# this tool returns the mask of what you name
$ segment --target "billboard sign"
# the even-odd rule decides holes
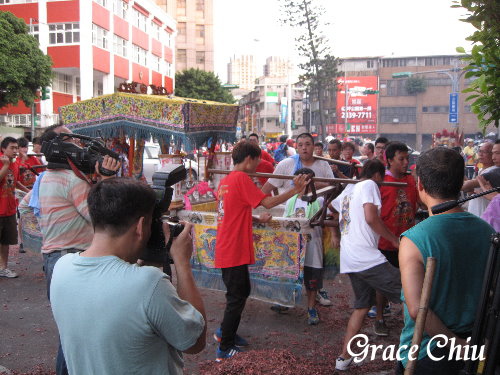
[[[337,80],[338,85],[337,100],[337,123],[335,127],[337,133],[363,134],[366,133],[373,134],[377,133],[377,126],[378,94],[368,94],[364,92],[368,90],[378,91],[378,76],[360,76],[358,77],[339,77]]]

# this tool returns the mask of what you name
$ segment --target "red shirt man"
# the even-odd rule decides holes
[[[252,210],[260,205],[269,208],[276,206],[302,191],[308,182],[306,175],[301,175],[294,178],[294,187],[283,194],[274,197],[268,196],[258,189],[247,174],[255,172],[260,162],[261,149],[252,141],[241,141],[233,149],[232,156],[234,167],[232,172],[220,182],[218,190],[218,205],[217,232],[215,254],[215,267],[221,268],[222,278],[227,290],[226,295],[227,302],[221,327],[216,332],[215,336],[220,343],[216,351],[216,360],[220,361],[233,356],[241,350],[235,344],[236,334],[244,307],[247,299],[250,294],[250,281],[248,266],[255,263],[252,229]],[[267,212],[259,217],[259,222],[267,222],[272,218]]]
[[[385,173],[384,181],[391,182],[403,182],[408,184],[403,188],[388,186],[381,186],[380,190],[382,202],[381,215],[381,219],[391,232],[398,237],[405,231],[415,225],[415,215],[417,207],[418,194],[415,181],[413,176],[407,174],[407,170],[409,161],[408,149],[406,145],[400,142],[392,142],[387,145],[385,152],[389,169]],[[379,248],[393,266],[399,267],[398,256],[398,250],[390,243],[381,237],[379,244]]]

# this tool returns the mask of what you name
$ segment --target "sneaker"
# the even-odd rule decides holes
[[[288,312],[289,308],[288,307],[276,304],[270,307],[271,310],[278,313],[284,313]]]
[[[316,325],[320,322],[317,310],[314,308],[310,309],[308,309],[308,324],[311,325]]]
[[[216,362],[220,362],[223,360],[231,358],[242,351],[239,347],[235,346],[233,346],[228,349],[224,351],[220,349],[220,347],[217,348],[216,353]]]
[[[376,318],[377,314],[377,311],[376,306],[372,306],[367,315],[370,318]],[[391,314],[391,307],[389,304],[385,306],[383,312],[383,316],[390,316]]]
[[[329,306],[333,305],[333,304],[329,298],[327,293],[325,290],[321,290],[317,293],[316,297],[316,301],[322,305],[323,306]]]
[[[248,341],[237,334],[236,334],[234,342],[235,346],[240,347],[248,346],[249,345]],[[213,336],[216,341],[220,343],[221,342],[222,334],[221,328],[218,328],[215,332]]]
[[[343,371],[348,370],[350,367],[355,366],[359,366],[364,362],[362,361],[358,362],[354,361],[354,357],[348,358],[350,359],[345,359],[339,356],[336,360],[336,364],[335,366],[336,370]]]
[[[8,269],[0,269],[0,277],[13,278],[19,277],[18,276],[18,274]]]
[[[388,336],[389,334],[389,330],[384,321],[382,320],[380,321],[375,321],[374,326],[374,333],[379,336]]]

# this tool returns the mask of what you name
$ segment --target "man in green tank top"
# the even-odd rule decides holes
[[[441,214],[433,215],[430,208],[441,203],[458,198],[463,181],[464,160],[455,150],[439,147],[423,153],[417,161],[418,190],[421,201],[429,208],[430,217],[402,234],[399,251],[405,324],[401,334],[399,351],[403,357],[399,359],[397,374],[402,374],[410,356],[417,358],[417,353],[411,350],[411,343],[421,295],[427,257],[435,257],[437,262],[423,338],[420,349],[415,374],[457,374],[464,365],[463,354],[459,347],[467,344],[466,340],[471,334],[481,291],[490,245],[490,238],[494,229],[480,218],[463,210],[458,206]]]

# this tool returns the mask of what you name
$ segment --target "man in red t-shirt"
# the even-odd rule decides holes
[[[268,173],[272,174],[274,171],[274,167],[276,163],[270,154],[266,150],[261,150],[261,160],[255,171],[259,173]],[[257,134],[253,133],[249,135],[248,140],[254,143],[259,147],[259,139]],[[267,182],[268,178],[258,177],[257,179],[260,184],[260,189]]]
[[[415,225],[415,216],[417,208],[418,194],[415,180],[412,175],[407,173],[409,162],[409,152],[408,148],[404,143],[398,142],[389,142],[385,148],[385,152],[388,168],[384,178],[384,182],[400,182],[407,183],[407,186],[403,188],[388,186],[381,186],[380,189],[382,204],[380,217],[391,233],[395,234],[399,238],[401,234]],[[378,247],[387,259],[394,267],[399,268],[398,254],[399,250],[392,245],[389,241],[381,237],[379,241]],[[377,319],[383,321],[383,310],[386,303],[385,299],[381,294],[377,293]]]
[[[234,167],[232,172],[220,181],[218,192],[218,205],[217,232],[215,254],[215,267],[221,268],[223,281],[227,289],[226,296],[226,306],[221,327],[215,332],[214,337],[220,344],[216,351],[216,362],[230,357],[241,351],[238,346],[244,346],[248,344],[245,340],[236,334],[244,307],[247,299],[250,294],[250,282],[248,266],[255,263],[252,229],[252,210],[260,205],[268,209],[282,203],[303,190],[309,181],[307,175],[295,176],[293,188],[280,195],[274,196],[268,196],[258,189],[246,173],[254,173],[260,161],[261,150],[255,143],[247,141],[241,141],[233,149],[232,156]],[[266,212],[258,218],[258,222],[268,222],[272,217]]]
[[[22,185],[28,189],[31,189],[36,179],[36,175],[30,168],[37,165],[41,164],[38,158],[34,156],[28,156],[28,140],[23,137],[17,139],[18,146],[18,150],[19,154],[15,162],[19,171],[19,181]]]
[[[0,157],[0,277],[14,278],[19,275],[7,268],[8,264],[9,246],[17,244],[17,233],[16,210],[17,208],[15,194],[16,183],[19,177],[18,173],[18,169],[13,159],[17,156],[18,148],[17,140],[12,137],[5,137],[2,141],[0,146],[1,150]]]
[[[260,157],[262,161],[266,161],[270,163],[273,167],[277,164],[273,157],[266,151],[265,150],[261,150],[261,157]],[[249,135],[248,140],[258,145],[259,147],[259,138],[257,134],[255,133],[253,133]]]

